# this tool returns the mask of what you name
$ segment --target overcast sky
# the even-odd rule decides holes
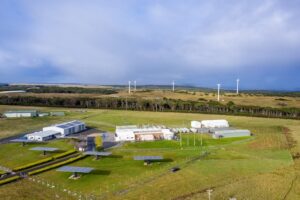
[[[77,0],[0,0],[0,82],[88,83],[101,84],[126,84],[128,80],[136,80],[141,84],[170,84],[174,79],[177,84],[186,84],[209,87],[216,87],[216,83],[220,82],[225,87],[234,87],[236,78],[241,78],[241,88],[264,89],[300,89],[300,1],[296,0],[218,0]]]

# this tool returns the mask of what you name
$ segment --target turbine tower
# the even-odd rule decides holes
[[[134,91],[136,91],[136,79],[134,82]]]
[[[239,94],[239,81],[241,80],[237,79],[236,82],[237,83],[236,94]]]
[[[128,92],[130,95],[131,91],[131,81],[128,81]]]
[[[218,89],[217,96],[217,100],[220,101],[220,88],[221,84],[217,84]]]
[[[175,82],[173,80],[172,85],[172,90],[174,93],[175,89]]]

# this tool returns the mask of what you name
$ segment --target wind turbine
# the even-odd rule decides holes
[[[128,92],[130,95],[131,91],[131,81],[128,81]]]
[[[134,91],[136,91],[136,79],[134,82]]]
[[[236,82],[237,83],[236,94],[239,94],[239,81],[241,80],[237,79]]]
[[[172,85],[172,90],[174,93],[175,89],[175,82],[173,80]]]
[[[220,88],[221,84],[217,84],[218,89],[217,100],[220,101]]]

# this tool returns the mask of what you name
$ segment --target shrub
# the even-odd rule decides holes
[[[78,151],[75,150],[73,149],[68,151],[67,151],[63,153],[52,156],[55,160],[56,159],[67,156],[68,155],[70,155]]]
[[[48,158],[43,159],[30,163],[27,164],[19,167],[14,168],[13,171],[19,171],[25,169],[41,164],[48,162],[54,159],[52,157],[48,157]]]
[[[3,180],[0,180],[0,185],[1,185],[12,182],[13,181],[20,179],[20,177],[18,176],[13,176],[15,177],[11,177]]]
[[[51,170],[51,169],[59,167],[63,165],[68,164],[72,162],[76,161],[83,158],[87,156],[88,155],[79,155],[79,156],[72,158],[69,159],[65,161],[54,164],[40,169],[29,172],[28,175],[33,175],[46,171]]]

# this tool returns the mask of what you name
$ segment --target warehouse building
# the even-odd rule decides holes
[[[202,128],[202,126],[201,122],[197,121],[191,121],[191,127],[196,129],[201,128]]]
[[[16,111],[8,111],[2,114],[6,117],[9,118],[29,117],[36,117],[38,114],[37,110],[20,110]]]
[[[53,139],[60,135],[60,132],[56,131],[49,130],[47,131],[41,131],[28,134],[25,137],[28,139],[26,140],[37,141],[44,141]]]
[[[53,111],[55,112],[50,112],[50,116],[65,116],[65,113],[61,111]]]
[[[229,124],[227,120],[202,120],[201,123],[202,124],[202,128],[224,128],[229,127]]]
[[[164,139],[169,140],[173,139],[174,135],[174,133],[168,129],[164,128],[166,127],[158,126],[146,126],[142,127],[132,126],[118,126],[116,127],[115,140],[118,141],[147,141],[160,140]]]
[[[60,133],[60,137],[64,137],[68,135],[80,132],[86,129],[86,124],[80,121],[74,120],[76,121],[64,122],[66,123],[57,124],[52,126],[46,127],[43,128],[43,131],[56,131]]]
[[[191,121],[191,127],[194,128],[198,129],[203,128],[228,128],[229,126],[229,124],[227,120],[202,120],[201,122],[199,121]]]
[[[222,138],[227,138],[238,137],[242,137],[251,136],[251,132],[248,130],[218,130],[213,133],[213,138],[217,139]]]

